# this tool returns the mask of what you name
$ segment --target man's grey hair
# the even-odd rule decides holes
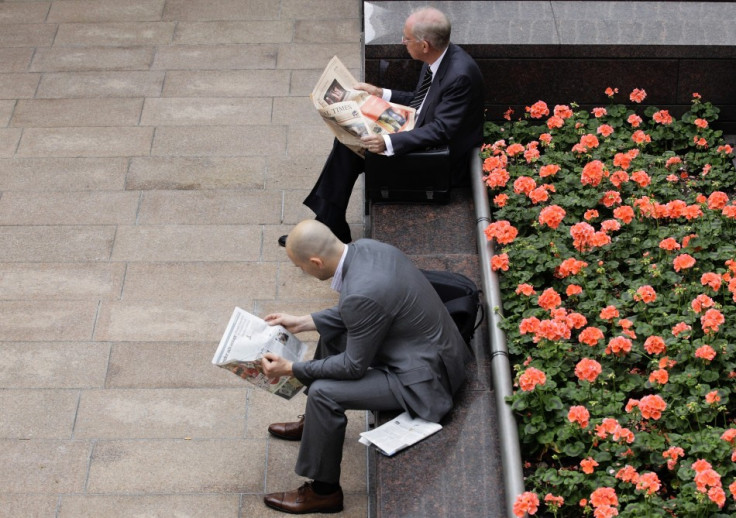
[[[429,7],[424,7],[413,11],[412,15],[414,18],[413,35],[416,39],[427,41],[434,49],[443,50],[450,44],[451,24],[447,17],[442,12],[435,8]]]

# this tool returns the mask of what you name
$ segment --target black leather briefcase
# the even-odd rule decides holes
[[[388,156],[365,152],[365,194],[367,202],[408,202],[447,203],[450,198],[452,167],[448,147],[413,152],[401,155]]]

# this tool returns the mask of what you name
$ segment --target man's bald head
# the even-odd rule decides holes
[[[446,15],[436,8],[430,7],[424,7],[416,10],[410,15],[407,21],[415,38],[426,41],[430,44],[432,48],[437,50],[442,51],[449,45],[451,30],[451,25]]]
[[[305,220],[296,225],[288,235],[286,243],[286,252],[293,263],[301,268],[307,273],[323,280],[333,275],[341,258],[345,245],[335,236],[327,226],[317,220]]]

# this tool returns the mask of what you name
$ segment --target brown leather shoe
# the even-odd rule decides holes
[[[266,506],[284,512],[295,514],[318,513],[335,513],[343,511],[343,493],[341,488],[333,493],[325,495],[316,494],[312,487],[311,482],[307,482],[297,489],[293,491],[287,492],[271,493],[264,496],[264,502]]]
[[[299,420],[295,422],[275,423],[271,424],[268,428],[268,432],[272,435],[281,439],[292,441],[301,441],[304,424],[304,416],[300,414]]]

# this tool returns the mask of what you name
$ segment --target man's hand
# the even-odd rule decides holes
[[[272,379],[284,376],[289,376],[293,375],[292,366],[292,362],[285,359],[273,353],[265,353],[261,360],[261,364],[263,372],[267,377]]]
[[[372,95],[382,98],[383,94],[383,89],[368,83],[359,82],[354,85],[354,89],[364,91]]]
[[[370,135],[361,138],[362,145],[368,150],[376,154],[384,152],[386,149],[386,144],[382,135]]]
[[[301,332],[317,330],[311,315],[295,316],[283,313],[274,313],[266,316],[264,319],[270,326],[280,325],[287,329],[290,332],[295,334]]]

